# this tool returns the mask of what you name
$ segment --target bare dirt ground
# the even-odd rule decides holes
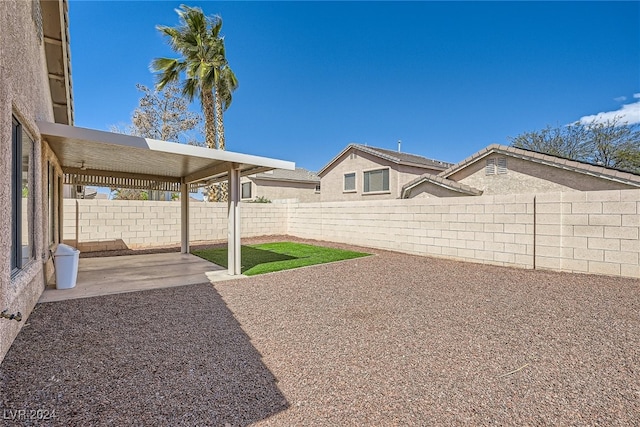
[[[33,425],[278,425],[640,425],[640,280],[512,269],[364,249],[377,256],[262,275],[240,280],[43,304],[32,314],[0,367],[0,417],[9,410],[56,410],[56,419]]]

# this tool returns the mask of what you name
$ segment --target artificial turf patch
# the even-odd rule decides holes
[[[241,272],[249,276],[319,264],[357,258],[372,255],[365,253],[338,249],[291,242],[278,242],[253,245],[247,246],[243,245],[241,251]],[[228,267],[227,248],[194,250],[193,254],[223,267]]]

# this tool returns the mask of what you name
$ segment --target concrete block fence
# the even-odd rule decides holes
[[[64,204],[64,241],[86,252],[130,248],[157,247],[171,245],[179,245],[181,233],[180,202],[96,200],[75,200],[65,199]],[[201,241],[213,241],[227,238],[227,203],[212,203],[190,202],[190,241],[194,243]],[[243,204],[241,210],[242,237],[249,237],[278,234],[286,234],[286,226],[287,216],[286,205],[272,204]]]
[[[554,193],[433,199],[377,200],[354,202],[330,202],[287,204],[242,204],[242,237],[283,234],[306,238],[338,242],[416,254],[507,266],[610,275],[640,278],[640,190],[617,190],[611,191]],[[66,200],[64,213],[65,239],[74,244],[77,237],[80,250],[102,250],[123,247],[146,247],[180,244],[180,206],[178,202],[104,201],[92,200]],[[226,239],[227,234],[226,204],[208,204],[191,202],[190,237],[192,242]]]

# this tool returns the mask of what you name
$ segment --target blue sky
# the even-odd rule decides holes
[[[241,84],[225,117],[227,150],[295,161],[297,166],[317,171],[352,141],[395,150],[401,138],[403,151],[455,163],[492,143],[508,144],[508,137],[547,126],[563,125],[597,113],[625,113],[627,120],[640,121],[640,2],[217,2],[185,2],[202,8],[207,15],[221,14],[228,58]],[[182,2],[168,1],[69,1],[72,68],[76,126],[107,130],[111,125],[128,124],[140,97],[136,83],[152,86],[154,79],[148,67],[153,57],[176,57],[154,26],[178,24],[175,10]]]

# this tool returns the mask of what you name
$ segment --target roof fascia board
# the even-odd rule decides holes
[[[128,135],[71,126],[55,123],[37,122],[41,135],[47,136],[89,141],[132,148],[143,149],[171,154],[189,156],[234,163],[265,167],[272,169],[277,168],[291,170],[295,170],[295,162],[274,159],[251,155],[188,145],[151,139]]]
[[[466,194],[472,196],[476,196],[480,195],[470,191],[450,185],[446,183],[431,179],[426,177],[422,177],[417,179],[417,181],[403,188],[401,198],[406,198],[405,196],[413,189],[419,185],[426,182],[438,186],[443,187],[449,190],[459,193]]]
[[[423,169],[427,169],[436,170],[440,169],[441,170],[445,170],[444,166],[432,165],[420,164],[411,162],[403,161],[401,160],[397,162],[399,165],[415,167]]]
[[[356,145],[354,144],[350,144],[346,147],[336,156],[328,163],[321,169],[318,171],[318,175],[320,176],[338,160],[351,149],[356,147]]]
[[[296,179],[278,178],[262,177],[254,176],[256,177],[251,177],[251,179],[259,180],[272,181],[282,181],[300,183],[307,183],[309,184],[314,183],[318,183],[320,182],[319,178],[318,180],[308,180]]]
[[[74,124],[74,116],[71,73],[71,64],[69,52],[70,46],[68,35],[68,17],[67,0],[59,0],[60,22],[61,31],[62,53],[63,56],[62,61],[64,71],[67,106],[67,117],[69,126]]]

